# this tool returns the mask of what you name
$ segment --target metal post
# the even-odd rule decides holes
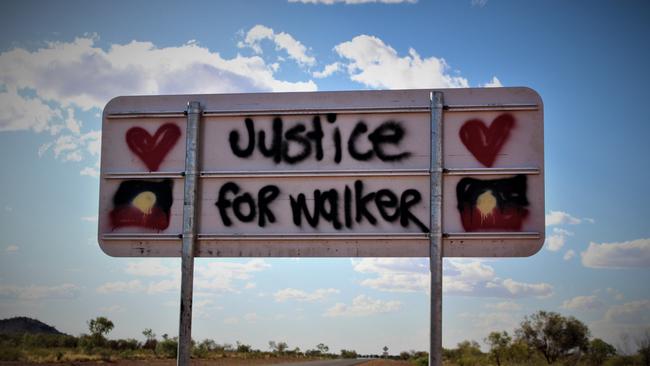
[[[442,171],[443,167],[442,144],[443,93],[435,90],[431,95],[431,150],[430,173],[430,205],[431,209],[430,222],[430,270],[431,274],[430,289],[430,333],[429,366],[442,366]]]
[[[184,188],[182,251],[182,269],[180,312],[177,366],[186,366],[190,365],[191,347],[191,331],[193,286],[194,256],[196,237],[197,191],[199,170],[198,165],[199,145],[199,125],[201,113],[200,102],[190,101],[187,107],[186,150]]]

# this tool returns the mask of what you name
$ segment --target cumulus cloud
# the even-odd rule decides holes
[[[31,130],[37,132],[51,131],[52,127],[50,122],[54,120],[60,120],[64,117],[62,110],[53,108],[48,105],[42,100],[36,97],[24,97],[20,95],[15,87],[4,92],[0,92],[0,132],[9,131]],[[0,54],[0,65],[2,61],[2,54]]]
[[[580,310],[590,310],[599,308],[603,306],[603,303],[596,298],[595,294],[590,296],[576,296],[571,299],[564,301],[561,307],[565,309]]]
[[[254,273],[268,269],[271,266],[261,259],[254,259],[246,262],[232,262],[220,261],[207,263],[203,262],[196,262],[195,269],[194,286],[196,291],[206,290],[228,292],[237,292],[242,288],[251,288],[250,281]],[[126,274],[142,277],[159,277],[154,281],[150,281],[146,287],[146,291],[151,294],[175,291],[180,288],[180,268],[177,260],[147,259],[146,260],[134,261],[128,263],[125,269]]]
[[[334,47],[336,53],[345,60],[343,64],[352,80],[373,88],[401,89],[410,88],[435,88],[468,87],[468,80],[458,76],[454,76],[449,73],[450,69],[444,59],[435,57],[423,58],[412,48],[408,50],[408,54],[403,56],[399,55],[396,50],[376,37],[368,35],[359,35],[350,41],[344,42]]]
[[[143,41],[132,41],[126,44],[113,44],[106,49],[96,46],[96,37],[81,37],[69,42],[53,42],[42,48],[33,51],[17,48],[0,54],[0,62],[3,66],[0,76],[0,84],[6,85],[9,90],[27,88],[34,90],[41,99],[55,101],[64,107],[75,106],[83,109],[102,108],[109,99],[118,95],[145,94],[213,93],[219,92],[316,90],[314,82],[286,82],[275,78],[273,69],[258,56],[246,57],[238,55],[229,59],[194,42],[189,42],[178,46],[158,47],[154,43]]]
[[[112,97],[120,95],[277,91],[316,91],[316,85],[312,80],[291,82],[278,79],[275,75],[279,65],[268,65],[260,56],[226,58],[192,41],[177,46],[161,47],[147,41],[133,41],[123,44],[113,44],[105,48],[97,47],[97,36],[84,36],[71,41],[51,42],[37,49],[16,48],[0,53],[0,132],[7,131],[30,130],[36,132],[48,132],[57,138],[39,148],[39,156],[50,150],[61,161],[80,162],[89,157],[99,159],[101,131],[83,132],[83,123],[75,116],[75,110],[101,109]],[[287,33],[274,34],[274,41],[300,62],[311,64],[315,61],[304,54],[303,46]],[[80,175],[98,177],[98,159],[94,166],[84,166]]]
[[[576,225],[582,223],[583,220],[572,215],[566,212],[560,211],[551,211],[545,215],[546,226],[565,225],[565,224]]]
[[[334,63],[326,65],[322,71],[317,71],[312,73],[312,76],[316,78],[325,78],[330,76],[336,72],[340,71],[341,69],[341,65],[338,61]]]
[[[338,4],[355,5],[373,3],[391,4],[412,3],[416,3],[418,0],[287,0],[291,3],[316,4],[320,4],[329,5]]]
[[[584,266],[592,268],[645,268],[650,267],[650,239],[646,238],[623,242],[607,243],[600,244],[591,242],[586,251],[581,252],[581,259]]]
[[[493,76],[491,80],[488,82],[480,86],[485,87],[503,87],[503,85],[499,79],[495,76]]]
[[[571,236],[574,234],[567,230],[559,228],[553,228],[552,234],[547,236],[546,241],[546,246],[547,250],[552,251],[559,251],[564,245],[566,241],[567,236]]]
[[[564,260],[566,261],[570,260],[575,257],[576,254],[574,250],[570,249],[571,250],[566,251],[563,257]]]
[[[304,45],[289,34],[284,32],[277,33],[271,28],[261,25],[256,25],[247,32],[244,40],[238,44],[239,48],[248,47],[258,54],[262,54],[261,42],[264,40],[268,40],[274,43],[277,50],[283,50],[287,52],[288,56],[299,64],[302,65],[310,66],[315,64],[316,60],[315,58],[307,54],[307,49]]]
[[[504,279],[497,277],[493,268],[479,260],[446,259],[443,263],[443,291],[449,295],[473,296],[507,298],[538,297],[546,297],[552,294],[553,288],[550,284],[544,283],[535,284],[519,282],[512,279]],[[427,292],[429,288],[429,265],[427,259],[405,258],[365,258],[352,263],[355,271],[375,276],[361,281],[361,285],[382,291],[395,292]]]
[[[27,286],[5,285],[0,285],[0,299],[12,299],[29,301],[34,300],[61,299],[72,299],[77,297],[79,292],[79,287],[73,284],[66,283],[66,284],[51,286],[43,286],[35,285]]]
[[[292,301],[307,302],[311,302],[323,300],[329,296],[333,294],[337,294],[341,291],[332,288],[324,289],[318,289],[312,292],[308,292],[291,288],[287,288],[277,291],[274,295],[275,301],[279,302]]]
[[[611,322],[633,324],[646,324],[650,323],[650,300],[639,300],[617,305],[615,305],[608,309],[604,317],[605,320]]]
[[[590,324],[590,327],[595,337],[599,337],[613,344],[623,342],[620,347],[627,350],[629,346],[638,347],[638,344],[626,344],[631,340],[643,338],[650,327],[650,300],[646,299],[642,299],[612,306],[606,311],[603,318]]]
[[[352,304],[348,305],[344,303],[338,303],[327,310],[324,316],[329,317],[354,317],[367,316],[382,313],[394,312],[399,310],[401,306],[400,301],[384,301],[376,299],[373,299],[365,295],[359,295],[353,299]]]

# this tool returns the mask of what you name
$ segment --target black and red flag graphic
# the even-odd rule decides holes
[[[170,211],[173,199],[172,189],[173,187],[173,181],[169,179],[159,181],[129,180],[121,182],[113,198],[114,209],[110,213],[110,218],[113,229],[121,227],[127,227],[131,226],[142,227],[160,231],[165,229],[169,226],[170,218]]]
[[[523,223],[529,213],[528,206],[529,202],[526,196],[527,188],[527,177],[523,175],[518,175],[511,178],[488,180],[483,180],[471,178],[464,178],[459,181],[456,188],[457,201],[463,227],[467,232],[478,231],[520,231]]]

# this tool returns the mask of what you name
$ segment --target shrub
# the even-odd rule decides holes
[[[166,338],[166,337],[156,345],[156,354],[162,357],[167,358],[176,358],[177,356],[178,344],[177,337],[171,338]]]

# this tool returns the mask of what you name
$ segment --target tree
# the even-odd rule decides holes
[[[359,356],[355,350],[350,350],[342,349],[341,352],[341,358],[347,359],[356,358]]]
[[[288,348],[288,344],[285,342],[281,342],[269,341],[269,347],[274,353],[283,354]]]
[[[88,350],[92,349],[94,347],[102,347],[106,345],[107,341],[105,337],[109,332],[113,329],[114,325],[112,321],[105,317],[99,317],[89,320],[87,323],[91,334],[88,338],[84,343],[84,347]]]
[[[156,348],[157,344],[156,335],[150,328],[147,328],[143,330],[142,334],[145,336],[146,340],[143,346],[144,349],[149,349],[153,351],[155,356],[156,352]]]
[[[512,338],[506,331],[501,332],[491,332],[485,340],[485,341],[490,347],[490,357],[494,359],[497,364],[497,366],[501,366],[501,362],[505,357],[508,350],[510,346]]]
[[[97,317],[97,318],[89,320],[88,323],[89,330],[92,335],[96,337],[103,337],[111,331],[115,327],[112,321],[105,317]]]
[[[329,351],[329,347],[323,343],[319,343],[316,347],[316,348],[321,354],[325,354]]]
[[[589,349],[587,355],[590,364],[598,366],[603,364],[609,357],[616,355],[616,351],[615,347],[602,340],[598,338],[596,338],[589,342]]]
[[[541,352],[548,364],[552,364],[560,358],[572,354],[587,351],[589,343],[588,339],[590,332],[586,325],[574,317],[566,317],[554,312],[540,311],[530,316],[526,316],[516,331],[516,337],[526,343],[533,348]]]

